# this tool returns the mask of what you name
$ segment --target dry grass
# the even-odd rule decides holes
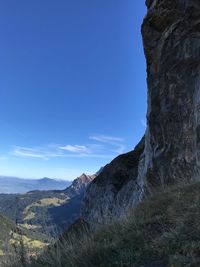
[[[45,254],[46,256],[40,257],[37,262],[33,263],[31,267],[114,267],[169,267],[181,267],[185,266],[190,267],[200,267],[200,183],[168,189],[166,192],[159,193],[149,200],[141,204],[135,211],[131,212],[127,219],[102,228],[93,234],[85,233],[78,235],[72,236],[71,239],[61,240]]]
[[[126,220],[103,227],[93,234],[87,231],[73,232],[68,234],[53,246],[49,248],[46,252],[35,261],[28,265],[32,267],[173,267],[200,267],[200,183],[196,183],[190,185],[174,188],[169,188],[166,192],[158,193],[155,196],[138,206],[138,208],[131,212]]]

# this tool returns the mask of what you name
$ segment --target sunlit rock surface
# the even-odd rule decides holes
[[[144,20],[142,27],[144,50],[147,62],[148,101],[147,122],[147,129],[145,134],[145,138],[134,151],[119,157],[109,164],[96,179],[90,185],[86,193],[82,209],[82,217],[93,227],[109,222],[113,219],[124,216],[131,207],[135,207],[143,198],[149,192],[157,186],[165,187],[166,185],[198,179],[200,176],[199,172],[200,168],[200,0],[147,0],[146,2],[148,9],[147,15]]]

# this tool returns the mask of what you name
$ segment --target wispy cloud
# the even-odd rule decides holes
[[[125,140],[122,138],[112,136],[102,135],[92,135],[89,137],[92,141],[93,140],[101,142],[108,143],[122,142]]]
[[[113,157],[117,154],[123,153],[125,148],[124,144],[122,143],[125,139],[117,137],[102,135],[93,135],[89,137],[89,140],[92,140],[93,142],[86,144],[76,145],[78,144],[56,145],[58,144],[35,147],[30,147],[14,146],[11,152],[11,154],[17,157],[33,158],[46,160],[58,157],[67,158],[71,157],[72,158],[84,157],[99,158],[108,158]]]
[[[88,147],[84,145],[68,145],[59,147],[62,151],[63,150],[70,152],[77,153],[89,153],[90,151]]]
[[[34,158],[39,158],[47,160],[50,158],[57,157],[62,157],[63,155],[59,149],[55,146],[50,145],[43,147],[36,147],[30,148],[32,147],[27,147],[15,146],[13,150],[12,151],[12,155],[16,156]]]
[[[125,148],[124,143],[123,145],[124,139],[124,138],[114,136],[110,136],[97,134],[98,135],[91,135],[89,138],[92,140],[98,141],[99,142],[104,143],[111,146],[113,147],[109,149],[113,150],[112,151],[119,154],[124,152]]]

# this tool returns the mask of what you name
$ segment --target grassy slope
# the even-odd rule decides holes
[[[70,241],[60,242],[56,249],[52,249],[45,257],[32,265],[35,267],[56,267],[92,267],[96,266],[101,267],[116,267],[120,266],[141,267],[181,267],[186,266],[191,267],[200,266],[200,183],[193,184],[181,187],[168,189],[168,192],[159,193],[151,199],[143,203],[133,212],[132,212],[127,220],[123,222],[114,223],[113,225],[107,226],[92,235],[85,235],[82,240],[74,238]]]

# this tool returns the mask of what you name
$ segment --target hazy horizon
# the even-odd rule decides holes
[[[53,177],[44,177],[46,176],[42,177],[20,177],[16,176],[18,177],[14,176],[2,175],[0,173],[0,179],[4,177],[5,178],[13,178],[27,180],[25,179],[36,180],[40,180],[46,178],[53,180],[58,180],[58,181],[60,180],[69,181],[69,182],[74,180],[63,179],[65,178]],[[78,177],[73,178],[75,179]]]

